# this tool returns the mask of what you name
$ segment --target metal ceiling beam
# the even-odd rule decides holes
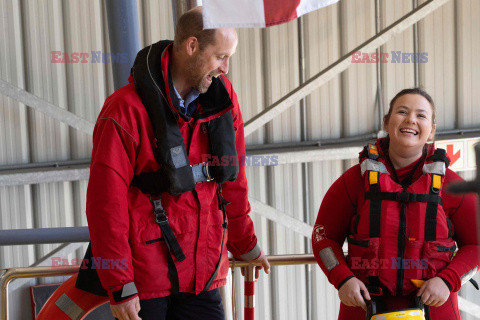
[[[92,135],[93,133],[94,124],[85,119],[74,114],[63,108],[59,107],[36,96],[3,80],[0,79],[0,94],[7,96],[48,116],[64,123],[82,132]]]
[[[255,199],[249,197],[249,201],[253,212],[270,220],[276,223],[276,224],[284,226],[306,237],[311,238],[312,230],[313,227],[308,224],[304,222],[294,218],[279,210]]]
[[[249,135],[270,121],[283,112],[287,110],[304,97],[310,94],[317,89],[348,68],[351,64],[352,56],[353,52],[358,51],[370,53],[387,42],[394,36],[402,32],[450,0],[431,0],[424,3],[389,26],[379,33],[351,51],[329,66],[325,69],[321,71],[301,85],[296,88],[273,104],[246,122],[245,129],[245,136]]]
[[[316,141],[307,141],[291,143],[282,143],[262,145],[247,146],[247,156],[253,156],[270,157],[268,163],[273,163],[272,157],[277,160],[278,164],[287,164],[312,162],[317,161],[340,160],[356,159],[359,153],[367,141],[376,138],[376,133],[369,134],[341,139],[332,139]],[[88,180],[89,174],[90,159],[76,160],[40,163],[21,164],[5,166],[0,166],[0,186],[9,186],[67,181]],[[447,140],[458,139],[476,138],[480,137],[480,130],[476,129],[467,129],[463,130],[454,130],[439,132],[439,136],[435,141],[440,142]],[[253,165],[253,161],[250,157],[250,162],[246,165]]]
[[[69,181],[88,180],[90,171],[89,164],[83,164],[79,165],[76,165],[53,168],[36,168],[16,170],[11,170],[0,172],[0,186],[9,186],[33,184]]]

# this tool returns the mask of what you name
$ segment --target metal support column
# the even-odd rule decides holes
[[[140,33],[138,15],[137,4],[137,0],[107,0],[106,3],[110,49],[113,57],[117,57],[112,61],[114,88],[116,90],[127,84],[130,71],[137,53],[141,49],[140,38]],[[121,59],[125,54],[128,58],[126,62]]]

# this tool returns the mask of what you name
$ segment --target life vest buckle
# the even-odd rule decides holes
[[[191,167],[195,183],[206,182],[214,180],[214,179],[210,174],[208,163],[204,162],[196,165],[191,165]]]
[[[160,223],[164,223],[167,222],[168,224],[168,218],[165,213],[166,212],[162,210],[161,212],[155,212],[156,222],[160,224]]]
[[[404,192],[399,192],[397,193],[396,194],[396,199],[398,202],[405,203],[409,202],[410,198],[410,193]]]

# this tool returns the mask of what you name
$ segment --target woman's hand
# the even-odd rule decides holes
[[[365,299],[371,300],[369,293],[364,283],[357,278],[353,277],[343,284],[340,288],[338,292],[340,300],[347,306],[356,307],[361,307],[366,311],[366,304],[364,299],[360,291],[361,289],[364,293]]]
[[[443,280],[439,277],[434,277],[424,283],[418,291],[417,296],[422,296],[422,302],[426,305],[434,307],[438,307],[442,305],[446,302],[450,295],[450,291],[448,287]]]

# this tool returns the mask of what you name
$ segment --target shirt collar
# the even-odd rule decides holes
[[[182,98],[175,87],[176,86],[173,86],[174,90],[175,93],[180,102],[181,106],[185,108],[188,108],[189,105],[199,97],[200,93],[196,89],[192,89],[188,94],[185,100],[182,99]]]

